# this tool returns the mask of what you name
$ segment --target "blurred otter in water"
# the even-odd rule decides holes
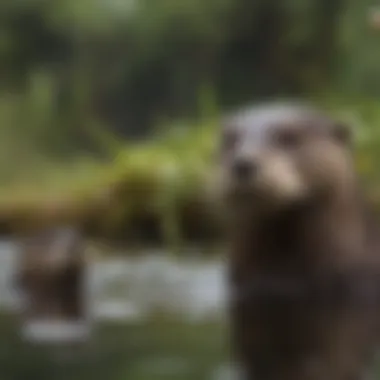
[[[228,239],[231,246],[228,257],[229,285],[231,291],[230,310],[233,351],[248,380],[361,379],[367,375],[376,347],[378,335],[378,307],[380,259],[378,229],[360,191],[350,148],[351,136],[349,129],[312,107],[288,104],[269,104],[245,110],[225,120],[222,132],[219,175],[223,199],[227,214]]]
[[[20,254],[16,276],[16,284],[24,298],[24,323],[32,323],[37,322],[46,323],[57,322],[70,323],[84,320],[85,314],[84,283],[85,269],[83,237],[77,229],[69,227],[57,227],[36,232],[22,239]]]

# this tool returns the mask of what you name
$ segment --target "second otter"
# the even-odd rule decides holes
[[[53,340],[68,341],[83,340],[88,334],[85,286],[85,278],[86,274],[83,236],[75,227],[56,226],[49,229],[35,231],[29,235],[20,240],[20,257],[14,283],[23,296],[23,304],[22,317],[23,327],[22,331],[28,339],[43,341]]]
[[[231,308],[231,321],[233,344],[237,359],[245,371],[248,379],[360,379],[366,374],[377,344],[378,322],[377,277],[380,272],[377,227],[371,219],[360,191],[350,149],[350,133],[348,129],[317,110],[307,107],[291,105],[268,105],[243,111],[225,121],[221,150],[221,186],[229,218],[229,238],[231,245],[229,258],[230,287],[232,291]]]

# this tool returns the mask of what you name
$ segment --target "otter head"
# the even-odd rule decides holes
[[[336,122],[320,112],[307,107],[288,105],[270,105],[246,110],[226,119],[223,126],[220,151],[221,159],[221,187],[227,203],[235,208],[240,205],[239,211],[275,212],[287,208],[291,208],[318,197],[333,195],[341,196],[353,178],[350,148],[350,130],[344,125]]]

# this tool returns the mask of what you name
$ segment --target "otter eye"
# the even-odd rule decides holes
[[[276,140],[277,144],[284,148],[295,148],[300,144],[301,140],[301,136],[299,132],[300,131],[288,130],[286,131],[282,131],[276,135]]]

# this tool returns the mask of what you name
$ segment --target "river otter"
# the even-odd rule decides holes
[[[222,131],[220,177],[222,194],[228,217],[228,236],[231,247],[228,257],[232,342],[236,356],[249,380],[360,379],[364,376],[375,350],[378,328],[378,307],[377,290],[379,262],[377,228],[360,191],[351,153],[351,132],[345,125],[338,123],[320,111],[309,106],[285,104],[271,104],[250,108],[225,119]]]
[[[58,339],[69,339],[69,334],[79,335],[72,329],[66,327],[71,324],[84,320],[86,314],[84,293],[85,268],[83,239],[79,231],[74,228],[62,226],[35,232],[21,240],[20,258],[15,278],[16,285],[23,295],[24,305],[24,326],[32,335],[63,335]],[[34,337],[40,340],[40,336]],[[62,334],[57,329],[61,329]]]

